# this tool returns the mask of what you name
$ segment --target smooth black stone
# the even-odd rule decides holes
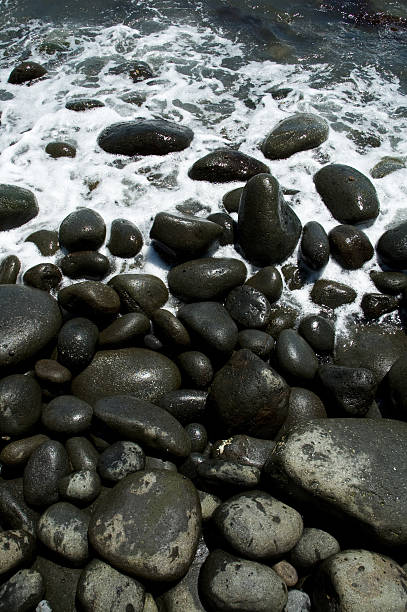
[[[42,399],[42,395],[40,386],[32,377],[19,374],[14,374],[6,377],[0,380],[0,431],[2,436],[19,436],[29,431],[38,420],[41,413]]]
[[[43,579],[40,573],[29,569],[22,569],[12,576],[8,581],[4,583],[0,589],[0,612],[8,612],[12,611],[19,612],[25,612],[30,610],[34,610],[43,598],[45,590]]]
[[[407,350],[396,360],[390,369],[386,378],[386,389],[388,390],[390,398],[392,404],[396,415],[398,419],[405,421],[407,420]]]
[[[24,471],[24,496],[27,503],[31,506],[48,506],[58,501],[59,496],[58,489],[58,483],[60,479],[69,473],[69,463],[68,456],[62,444],[57,441],[50,440],[45,442],[35,449],[31,455]]]
[[[243,434],[234,436],[226,440],[222,440],[214,444],[212,449],[211,456],[216,459],[221,459],[245,465],[249,465],[262,470],[263,467],[270,453],[275,446],[275,442],[271,440],[264,440]]]
[[[263,266],[282,262],[294,251],[301,233],[301,224],[296,214],[285,201],[278,181],[269,174],[259,174],[247,182],[243,190],[240,200],[238,222],[238,241],[247,260],[256,265]]]
[[[313,270],[319,270],[326,266],[329,260],[330,250],[328,237],[322,225],[315,221],[311,221],[306,223],[303,229],[303,234],[301,240],[301,254],[303,259],[307,266]]]
[[[224,195],[222,199],[222,203],[224,207],[228,213],[236,212],[237,214],[239,208],[240,200],[241,195],[244,187],[241,187],[228,192]]]
[[[157,401],[168,392],[179,387],[181,380],[180,373],[175,363],[160,353],[142,348],[128,348],[122,349],[98,351],[89,366],[78,375],[72,382],[72,393],[92,405],[98,400],[104,397],[127,394],[149,401]]]
[[[201,258],[184,263],[172,268],[168,274],[168,284],[171,293],[184,301],[211,300],[221,298],[226,294],[234,287],[242,284],[245,280],[247,272],[245,264],[239,260],[234,258]]]
[[[326,403],[331,412],[336,409],[340,413],[336,416],[346,416],[346,414],[354,417],[365,416],[374,400],[377,386],[376,378],[371,370],[364,368],[351,368],[329,364],[320,365],[318,372],[318,379],[327,398]]]
[[[38,434],[25,438],[21,438],[8,443],[3,448],[0,454],[0,462],[6,465],[13,466],[21,466],[25,464],[34,450],[44,442],[49,439],[48,436],[42,434]]]
[[[265,295],[269,302],[272,303],[276,302],[281,296],[283,288],[283,284],[281,275],[277,268],[273,266],[266,266],[261,269],[255,274],[247,280],[245,284],[253,287]]]
[[[38,524],[38,538],[42,544],[55,553],[66,562],[74,564],[83,564],[87,559],[89,555],[89,551],[87,534],[89,518],[85,513],[72,504],[65,502],[58,502],[47,508],[40,518]]]
[[[164,346],[160,339],[153,334],[151,333],[145,335],[143,341],[145,348],[149,349],[153,351],[161,352],[163,350]]]
[[[378,290],[383,293],[393,295],[397,295],[403,292],[407,287],[407,275],[401,272],[392,272],[374,271],[370,271],[370,277],[373,282]]]
[[[35,244],[43,256],[49,256],[53,255],[58,251],[59,247],[59,242],[58,233],[54,231],[48,230],[39,230],[32,233],[25,239],[25,242],[31,242]]]
[[[190,386],[198,388],[207,388],[213,377],[213,368],[210,359],[203,353],[199,351],[187,351],[178,355],[178,361],[183,377],[185,377],[187,381],[187,386]]]
[[[164,309],[157,309],[152,313],[151,318],[153,325],[155,335],[159,337],[163,343],[171,346],[174,345],[178,348],[186,348],[190,346],[191,340],[188,332],[179,319],[169,311]]]
[[[265,295],[250,285],[242,285],[231,290],[228,295],[225,302],[225,306],[231,316],[239,326],[250,329],[263,328],[266,326],[271,314],[271,306]]]
[[[35,367],[35,376],[43,383],[58,386],[66,385],[71,380],[72,376],[71,371],[53,359],[41,359],[36,362]]]
[[[130,61],[121,63],[109,69],[108,74],[119,75],[128,74],[133,81],[134,82],[140,82],[154,77],[155,76],[150,66],[146,63],[142,61]]]
[[[110,270],[110,263],[107,257],[102,254],[95,251],[78,251],[67,254],[60,262],[61,269],[64,275],[72,279],[77,279],[84,278],[90,280],[101,280],[109,274]]]
[[[298,328],[298,331],[301,335],[311,346],[317,353],[332,352],[334,348],[335,338],[335,328],[333,323],[324,317],[317,315],[308,315],[302,319]]]
[[[315,148],[327,140],[329,131],[328,123],[323,119],[315,114],[307,113],[298,113],[279,122],[262,144],[261,149],[266,158],[273,160],[280,159],[285,159],[298,152]]]
[[[66,450],[68,454],[70,462],[74,470],[78,471],[83,470],[95,471],[97,465],[99,454],[89,440],[84,437],[71,437],[66,442]]]
[[[80,112],[96,108],[100,108],[105,106],[104,102],[94,99],[88,99],[80,98],[82,99],[70,100],[65,104],[65,108],[72,111]]]
[[[141,313],[128,313],[115,320],[106,328],[100,332],[99,341],[99,346],[121,348],[131,346],[140,341],[143,336],[150,330],[150,321],[147,316]]]
[[[98,318],[105,317],[118,313],[120,306],[120,299],[118,293],[110,286],[98,281],[83,281],[85,282],[76,283],[60,290],[58,294],[58,303],[69,312],[80,317]]]
[[[207,445],[208,441],[208,435],[206,429],[202,424],[198,423],[190,423],[184,428],[191,441],[191,452],[202,453],[205,449]]]
[[[198,257],[207,251],[212,244],[220,237],[222,231],[219,225],[208,220],[190,215],[175,214],[166,212],[159,212],[155,217],[150,233],[150,238],[158,243],[159,248],[172,257],[178,259],[189,259]]]
[[[12,84],[22,84],[40,78],[46,74],[47,70],[41,65],[35,62],[31,61],[27,61],[21,63],[13,69],[8,78],[8,82]]]
[[[218,241],[221,246],[224,246],[228,244],[234,244],[235,240],[235,228],[237,225],[231,216],[223,212],[219,212],[208,215],[207,219],[213,222],[218,224],[222,229],[222,234],[219,236]]]
[[[121,311],[126,312],[140,312],[149,316],[157,309],[162,307],[166,302],[168,298],[168,291],[165,285],[161,279],[153,275],[147,274],[121,274],[115,276],[109,280],[108,286],[113,288],[119,296],[121,304]]]
[[[39,209],[35,195],[29,190],[14,185],[0,184],[0,231],[9,230],[23,225],[38,215]]]
[[[21,529],[35,536],[38,518],[38,514],[28,506],[24,498],[23,489],[23,479],[20,478],[12,480],[5,480],[0,483],[0,510],[2,527],[6,529]]]
[[[128,441],[117,441],[110,446],[104,451],[100,455],[97,468],[102,479],[112,482],[117,482],[126,476],[137,471],[144,469],[145,463],[145,454],[141,447],[134,442]]]
[[[396,296],[384,295],[380,293],[367,293],[363,295],[361,302],[361,308],[364,314],[367,319],[376,319],[383,315],[394,311],[398,308],[400,303],[398,298]]]
[[[112,255],[123,258],[131,258],[136,256],[141,251],[143,244],[143,238],[139,229],[135,224],[128,220],[119,218],[114,220],[111,225],[111,230],[109,242],[107,246]]]
[[[325,407],[318,395],[308,389],[297,387],[292,387],[290,391],[287,416],[275,439],[278,440],[282,438],[293,427],[310,419],[327,418]]]
[[[213,408],[213,413],[228,434],[243,433],[262,438],[272,438],[284,421],[288,406],[289,389],[282,377],[262,360],[249,350],[242,349],[235,352],[226,365],[217,372],[212,383],[210,393],[210,401]]]
[[[201,482],[198,476],[197,467],[206,460],[205,456],[200,453],[192,452],[184,462],[180,465],[178,469],[179,473],[193,481]]]
[[[62,142],[51,142],[46,145],[45,152],[53,158],[56,159],[63,157],[75,158],[76,154],[76,148],[68,143]]]
[[[165,120],[155,120],[140,119],[132,121],[124,122],[119,122],[109,126],[100,133],[98,139],[98,143],[101,148],[108,153],[131,156],[136,155],[163,155],[177,151],[181,151],[188,147],[192,141],[194,136],[192,130],[177,123],[170,122]]]
[[[32,357],[45,347],[58,333],[62,320],[60,311],[56,300],[43,291],[33,288],[20,285],[0,285],[0,334],[1,338],[0,353],[0,368],[5,369],[16,365]]]
[[[350,270],[354,270],[360,268],[374,256],[374,250],[369,239],[364,232],[350,225],[338,225],[330,231],[328,236],[332,255],[343,268]]]
[[[271,310],[271,316],[267,325],[264,331],[269,334],[274,338],[277,338],[283,329],[295,328],[300,313],[294,308],[285,304],[276,306],[273,306]]]
[[[311,292],[311,298],[314,303],[334,309],[343,305],[351,303],[355,301],[357,294],[355,290],[347,285],[334,281],[324,279],[320,279],[315,282]]]
[[[379,214],[380,206],[374,186],[368,178],[357,170],[349,166],[340,164],[331,164],[319,170],[314,176],[315,186],[323,201],[335,219],[341,223],[353,225],[374,220]]]
[[[58,358],[59,362],[70,370],[77,371],[86,367],[92,359],[95,353],[99,335],[99,331],[96,325],[88,319],[84,318],[75,318],[66,322],[62,327],[59,333],[57,342]]]
[[[196,161],[188,172],[188,176],[194,180],[208,181],[215,183],[221,183],[239,181],[246,181],[260,173],[268,173],[269,169],[264,163],[239,151],[226,149],[220,149],[210,153]]]
[[[403,269],[407,268],[407,222],[403,222],[388,230],[382,234],[377,244],[376,249],[379,256],[383,262],[392,268],[399,269]]]
[[[50,431],[62,434],[71,435],[79,434],[89,428],[93,415],[93,411],[90,405],[76,397],[71,395],[62,395],[55,398],[45,405],[42,412],[42,423]]]
[[[233,462],[216,459],[207,459],[198,464],[197,469],[197,473],[199,477],[208,482],[218,485],[227,485],[232,487],[245,489],[256,487],[260,480],[260,471],[258,468]]]
[[[275,352],[278,368],[283,374],[300,381],[312,380],[318,369],[318,361],[314,352],[308,343],[294,330],[290,329],[280,331],[275,348]]]
[[[103,219],[100,214],[93,210],[88,208],[80,208],[67,216],[61,223],[59,230],[59,244],[70,252],[79,251],[96,250],[102,245],[105,239],[106,231],[106,227]]]
[[[205,421],[207,410],[207,398],[208,392],[194,389],[177,389],[166,394],[161,398],[159,403],[160,407],[166,410],[176,418],[181,424],[185,425],[189,423]]]
[[[44,291],[50,291],[57,288],[60,284],[62,280],[62,274],[59,268],[55,265],[51,263],[41,263],[28,269],[23,276],[23,280],[24,284],[31,286]]]
[[[230,353],[236,345],[238,333],[238,328],[226,309],[219,302],[195,302],[181,307],[178,312],[178,316],[185,325],[189,331],[195,335],[205,352],[205,348],[223,353]]]
[[[238,347],[242,349],[247,349],[263,359],[268,358],[275,345],[274,340],[268,333],[254,329],[244,329],[238,333]]]
[[[303,288],[307,281],[308,275],[307,271],[302,265],[298,266],[295,264],[286,264],[281,267],[281,271],[283,275],[286,286],[291,291],[297,290]]]
[[[15,255],[10,255],[3,259],[0,264],[0,284],[15,284],[21,267],[21,263],[19,259]]]

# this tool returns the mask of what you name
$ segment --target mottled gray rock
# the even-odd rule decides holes
[[[268,173],[269,169],[264,163],[239,151],[226,149],[220,149],[208,154],[194,163],[188,174],[191,179],[207,181],[215,183],[221,183],[237,181],[246,181],[260,173]]]
[[[28,563],[31,559],[35,550],[35,537],[31,534],[22,529],[13,529],[0,532],[0,576],[4,575],[20,566],[24,563]]]
[[[260,480],[260,470],[256,467],[248,465],[243,465],[232,461],[228,461],[217,459],[204,460],[197,463],[197,475],[204,480],[219,486],[224,490],[225,485],[235,488],[242,489],[252,488],[258,485]]]
[[[0,612],[30,612],[42,599],[45,590],[42,577],[40,573],[36,571],[28,569],[23,569],[18,572],[0,587]]]
[[[34,378],[29,376],[25,376],[21,374],[15,374],[7,377],[0,380],[0,432],[2,436],[19,436],[29,431],[32,427],[40,418],[42,405],[42,393],[41,388]]]
[[[205,491],[197,490],[200,498],[202,516],[202,520],[206,521],[211,519],[215,510],[219,507],[222,502],[220,498],[213,494],[209,493]]]
[[[157,309],[162,307],[168,299],[168,291],[165,285],[161,279],[153,275],[147,274],[120,274],[111,278],[108,283],[108,286],[113,288],[120,297],[121,307],[121,311],[126,313],[133,312],[140,312],[149,316]]]
[[[285,159],[297,152],[312,149],[317,147],[327,140],[329,131],[328,123],[323,119],[315,114],[307,113],[298,113],[279,122],[262,144],[261,149],[267,159]]]
[[[69,475],[64,477],[59,481],[58,488],[60,496],[69,502],[79,505],[92,502],[99,494],[101,489],[101,483],[98,474],[92,470],[83,470],[74,472]]]
[[[232,437],[226,440],[219,441],[213,445],[211,455],[215,458],[231,461],[245,465],[249,465],[257,468],[261,470],[275,444],[273,440],[266,440],[252,437],[247,435],[241,434]]]
[[[308,594],[302,591],[294,589],[290,589],[288,592],[288,596],[287,603],[284,609],[284,612],[311,612],[311,602],[310,598]]]
[[[136,443],[128,441],[117,441],[110,446],[104,451],[100,455],[98,463],[98,470],[101,477],[106,480],[113,482],[117,482],[129,474],[144,469],[145,461],[145,454],[141,447]]]
[[[195,302],[181,307],[178,312],[178,316],[192,334],[198,338],[198,342],[203,345],[197,348],[207,349],[224,353],[230,353],[236,345],[238,334],[238,329],[235,323],[224,306],[217,302]]]
[[[40,518],[38,524],[38,537],[44,545],[68,562],[80,564],[84,562],[88,556],[88,540],[87,536],[88,520],[88,515],[83,512],[73,505],[67,502],[58,502],[47,509]]]
[[[60,479],[69,473],[69,463],[67,454],[62,444],[58,441],[50,440],[45,442],[35,449],[31,455],[24,470],[24,496],[28,504],[34,506],[47,506],[58,501],[58,483]]]
[[[331,535],[325,531],[314,528],[305,528],[301,537],[295,546],[290,552],[290,561],[297,569],[303,572],[308,572],[317,564],[340,551],[340,546],[337,540]]]
[[[406,163],[405,159],[398,158],[394,157],[386,156],[379,161],[370,171],[370,175],[375,179],[379,179],[384,177],[391,173],[406,167]]]
[[[68,563],[63,561],[59,562],[43,556],[38,555],[32,568],[42,574],[45,585],[45,591],[44,598],[49,604],[53,612],[66,612],[69,611],[76,612],[75,600],[77,583],[82,569],[71,567]]]

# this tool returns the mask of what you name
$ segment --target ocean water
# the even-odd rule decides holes
[[[102,214],[108,228],[113,219],[124,216],[139,225],[146,243],[136,260],[111,259],[115,267],[112,274],[133,270],[156,274],[165,280],[168,268],[149,244],[149,231],[156,212],[173,209],[181,203],[200,204],[199,216],[222,210],[222,195],[243,183],[217,185],[189,180],[187,173],[194,161],[218,147],[233,147],[266,162],[283,187],[299,190],[298,195],[286,197],[303,223],[317,219],[327,232],[337,224],[314,189],[313,176],[326,163],[346,163],[366,174],[384,156],[407,158],[407,32],[405,3],[390,0],[365,2],[270,1],[246,2],[201,2],[154,0],[150,2],[99,0],[87,3],[71,0],[65,2],[0,0],[0,183],[15,184],[33,190],[39,202],[40,214],[25,226],[1,234],[0,258],[13,253],[22,260],[21,275],[35,263],[60,260],[61,254],[46,259],[24,238],[37,229],[57,229],[65,216],[79,207],[90,207]],[[184,151],[161,157],[126,158],[107,154],[97,146],[97,136],[103,128],[116,121],[137,118],[164,118],[191,127],[195,135],[192,145]],[[284,161],[266,161],[258,147],[277,122],[297,112],[313,112],[325,118],[330,126],[330,139],[317,149],[299,153]],[[407,168],[373,181],[381,204],[381,214],[371,227],[364,228],[373,245],[387,228],[407,217]],[[368,272],[379,267],[375,258],[358,271],[345,272],[332,259],[320,276],[347,283],[358,290],[358,301],[339,310],[341,324],[360,311],[359,306],[363,293],[374,290]],[[47,78],[28,86],[17,86],[6,83],[13,66],[28,58],[43,64],[48,70]],[[109,69],[127,60],[144,60],[154,69],[155,78],[135,84],[125,75],[109,74]],[[56,140],[68,141],[77,148],[76,158],[51,159],[45,152],[46,143]],[[301,291],[284,291],[284,300],[301,307],[303,314],[319,310],[308,299],[312,284],[307,284]],[[105,107],[77,113],[65,109],[65,101],[78,97],[95,98],[104,102]],[[63,50],[50,55],[44,49],[44,41],[59,41]],[[146,100],[139,106],[125,101],[127,94],[138,94]],[[240,257],[232,247],[222,247],[214,255]],[[291,89],[285,99],[273,99],[272,89]],[[296,252],[287,263],[298,261]],[[248,264],[249,274],[257,270]],[[111,257],[105,246],[101,251]]]

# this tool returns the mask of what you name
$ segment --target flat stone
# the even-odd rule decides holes
[[[181,151],[188,147],[193,139],[193,133],[190,129],[179,124],[163,120],[154,120],[141,119],[132,121],[115,123],[105,128],[100,134],[98,138],[98,144],[106,152],[115,154],[132,156],[135,155],[164,155],[172,152]]]
[[[208,154],[195,162],[189,171],[188,176],[194,180],[208,181],[214,183],[221,183],[237,181],[246,181],[260,173],[268,173],[269,169],[264,163],[239,151],[226,149],[220,149]]]
[[[277,159],[285,159],[298,152],[315,148],[327,140],[329,132],[329,127],[327,122],[319,116],[309,113],[298,113],[279,122],[262,144],[261,149],[266,158],[274,160]]]
[[[320,279],[315,282],[311,292],[311,298],[314,303],[334,309],[346,304],[354,302],[357,296],[356,290],[346,284],[326,279]]]

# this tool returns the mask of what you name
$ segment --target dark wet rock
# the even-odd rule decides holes
[[[184,428],[191,441],[191,452],[203,453],[207,445],[208,441],[208,437],[206,429],[202,424],[198,423],[190,423]]]
[[[308,273],[306,269],[301,264],[298,266],[292,263],[282,265],[281,269],[284,279],[286,285],[290,291],[298,290],[304,287],[307,281],[308,277]]]
[[[103,219],[100,214],[93,210],[88,208],[79,208],[67,216],[61,223],[59,230],[59,244],[70,252],[92,250],[96,250],[104,243],[106,232],[106,227]]]
[[[290,560],[297,569],[303,572],[307,572],[322,561],[339,552],[340,546],[337,540],[330,534],[322,530],[314,528],[305,528],[300,539],[290,553]]]
[[[174,345],[178,348],[186,348],[190,346],[191,340],[188,332],[179,319],[169,311],[164,309],[157,309],[152,313],[151,318],[153,325],[155,334],[160,338],[163,343],[171,346]]]
[[[322,505],[325,513],[334,515],[336,523],[341,519],[346,522],[347,529],[356,528],[359,536],[365,534],[370,540],[384,545],[397,547],[405,546],[407,539],[407,525],[405,519],[405,507],[407,496],[406,466],[403,459],[407,435],[407,423],[388,419],[330,419],[311,420],[293,427],[274,449],[265,467],[266,472],[274,484],[311,505],[316,509]]]
[[[258,485],[260,480],[260,471],[257,467],[241,464],[231,461],[216,459],[205,459],[197,464],[197,475],[205,481],[221,487],[227,486],[240,489],[250,489]]]
[[[43,407],[42,416],[42,423],[50,431],[62,434],[73,435],[81,433],[89,428],[93,415],[93,411],[90,405],[76,397],[71,395],[62,395],[55,398]]]
[[[390,394],[390,398],[397,416],[401,420],[407,420],[407,394],[406,390],[407,384],[407,349],[394,363],[390,369],[386,378],[387,386]]]
[[[275,353],[279,371],[293,379],[303,381],[313,379],[318,369],[318,361],[314,352],[308,343],[293,329],[286,329],[281,331],[277,339],[275,349]]]
[[[55,265],[51,263],[41,263],[30,268],[24,273],[23,278],[24,284],[41,290],[50,292],[52,289],[56,289],[60,284],[62,280],[62,274],[59,268]]]
[[[9,230],[23,225],[38,215],[39,209],[35,195],[30,190],[13,185],[1,184],[0,187],[0,231]]]
[[[245,281],[247,272],[245,264],[240,260],[233,258],[202,258],[189,261],[172,268],[168,274],[168,283],[171,293],[176,296],[185,301],[206,300],[211,300],[220,298],[227,294],[234,287],[241,284]]]
[[[212,244],[220,237],[222,231],[219,225],[205,219],[191,215],[186,215],[163,212],[159,212],[155,217],[150,233],[150,237],[164,253],[176,259],[189,259],[198,257],[207,251]]]
[[[310,221],[304,225],[301,241],[301,255],[306,265],[313,270],[319,270],[326,266],[329,260],[330,253],[330,249],[328,237],[322,225],[315,221]]]
[[[42,404],[42,394],[40,386],[32,377],[19,374],[15,374],[6,377],[0,380],[0,431],[2,436],[20,436],[30,430],[40,417]]]
[[[332,255],[343,268],[350,270],[354,270],[361,267],[374,256],[374,250],[367,235],[362,231],[350,225],[340,225],[335,227],[330,231],[328,236]]]
[[[150,333],[145,335],[143,340],[144,344],[144,347],[150,350],[154,351],[159,352],[163,351],[164,346],[160,339],[152,333]]]
[[[49,439],[48,436],[41,434],[37,434],[32,436],[13,441],[4,446],[0,454],[0,462],[12,466],[24,465],[34,450],[44,442]]]
[[[72,504],[65,502],[59,502],[50,506],[42,515],[39,520],[38,527],[38,538],[45,546],[67,561],[72,563],[79,564],[83,563],[88,557],[88,540],[87,536],[88,518],[86,514]]]
[[[402,159],[388,156],[381,159],[370,171],[370,175],[375,179],[379,179],[384,177],[391,173],[406,167],[406,162]]]
[[[53,255],[58,251],[59,247],[58,234],[56,231],[46,230],[39,230],[32,233],[25,239],[25,242],[31,242],[35,244],[43,256],[49,256]]]
[[[61,324],[61,313],[55,300],[46,293],[37,289],[20,285],[0,285],[0,333],[2,340],[0,350],[0,368],[12,367],[32,357],[45,347],[57,334]]]
[[[296,214],[284,200],[278,181],[269,174],[260,174],[247,181],[240,198],[238,225],[238,240],[246,258],[253,264],[263,266],[282,262],[294,251],[301,233],[301,224]]]
[[[66,109],[77,112],[81,112],[89,110],[96,108],[100,108],[105,106],[104,103],[96,99],[89,99],[82,98],[78,99],[68,100],[65,105]]]
[[[178,312],[178,316],[190,332],[196,336],[203,350],[217,351],[223,353],[228,353],[232,351],[237,342],[238,330],[236,325],[226,309],[219,302],[195,302],[181,307]]]
[[[167,411],[147,401],[128,395],[120,395],[112,397],[106,397],[96,402],[95,407],[95,416],[123,439],[138,443],[149,448],[156,449],[181,457],[185,457],[190,453],[191,445],[189,438],[181,424]]]
[[[278,575],[270,568],[262,564],[237,557],[221,550],[216,550],[210,553],[203,566],[200,575],[200,585],[201,591],[211,607],[219,611],[230,612],[234,610],[257,612],[282,612],[287,601],[287,587]]]
[[[226,149],[220,149],[208,154],[194,163],[188,174],[191,179],[207,181],[215,183],[221,183],[237,181],[246,181],[260,173],[268,173],[269,169],[264,163],[239,151]]]
[[[45,591],[42,577],[40,573],[36,571],[28,569],[23,569],[18,572],[0,587],[0,612],[28,612],[36,608],[42,599]]]
[[[263,143],[261,149],[266,158],[274,160],[277,159],[285,159],[297,152],[312,149],[317,147],[327,140],[329,131],[329,127],[327,122],[319,116],[309,113],[298,113],[286,119],[285,119],[278,124],[267,137]]]
[[[399,300],[396,296],[384,295],[380,293],[367,293],[363,295],[361,302],[361,308],[364,314],[367,319],[377,319],[384,314],[396,311],[400,304]]]
[[[235,240],[235,228],[236,224],[231,216],[223,212],[219,212],[208,215],[207,220],[218,224],[222,229],[222,234],[219,236],[218,241],[221,246],[224,246],[228,244],[234,244]]]
[[[0,284],[15,284],[21,267],[21,263],[18,257],[11,255],[3,259],[0,264]]]
[[[238,212],[240,202],[240,198],[244,187],[241,187],[228,192],[224,195],[222,199],[222,203],[227,212],[231,213],[234,212]]]
[[[287,415],[282,427],[279,431],[276,439],[280,439],[290,428],[311,419],[322,418],[327,418],[325,407],[318,395],[308,389],[297,387],[292,387],[290,392]]]
[[[46,506],[58,501],[58,483],[60,479],[69,473],[69,463],[67,454],[62,444],[58,441],[50,440],[42,444],[33,451],[27,463],[24,473],[24,496],[28,504],[34,506]]]
[[[81,370],[89,364],[95,353],[99,335],[99,331],[97,327],[93,322],[86,318],[80,317],[68,320],[62,327],[59,333],[57,342],[58,356],[59,362],[70,370],[74,371]]]
[[[340,164],[331,164],[319,170],[314,176],[315,186],[323,201],[335,219],[344,224],[356,224],[374,220],[379,214],[380,206],[374,186],[368,178],[357,170],[349,166]]]
[[[322,563],[315,574],[312,595],[312,599],[316,612],[324,612],[332,609],[353,610],[360,612],[368,612],[372,610],[388,610],[401,611],[406,607],[407,575],[399,565],[390,558],[368,550],[346,550],[330,557]]]
[[[193,481],[195,481],[201,484],[202,480],[198,475],[198,467],[206,460],[206,456],[201,453],[194,452],[189,454],[189,455],[186,459],[178,468],[179,473]]]
[[[8,81],[9,83],[18,85],[38,79],[44,76],[48,71],[41,65],[35,62],[31,61],[27,61],[21,63],[13,69],[9,76]]]
[[[208,387],[213,377],[213,368],[210,359],[203,353],[199,351],[187,351],[178,355],[178,362],[183,376],[191,386],[199,389]]]
[[[403,292],[407,287],[407,275],[401,272],[389,272],[377,271],[375,270],[370,272],[370,277],[373,282],[378,290],[383,293],[393,295],[397,295]]]
[[[66,612],[69,611],[76,612],[75,600],[77,583],[82,569],[72,567],[66,562],[62,560],[58,563],[57,561],[38,555],[32,567],[35,570],[41,573],[45,584],[45,590],[44,599],[50,604],[53,612]]]
[[[92,470],[82,470],[74,472],[69,475],[62,478],[59,482],[58,487],[59,493],[62,498],[75,505],[79,505],[91,503],[99,495],[101,488],[100,478],[96,472]]]
[[[357,294],[353,288],[345,284],[330,280],[324,279],[319,279],[314,284],[311,293],[311,298],[314,303],[333,309],[337,308],[345,304],[349,304],[355,301]]]
[[[72,376],[70,371],[55,360],[51,359],[41,359],[36,362],[35,367],[35,376],[44,384],[59,387],[67,384],[71,380]]]
[[[377,253],[384,263],[392,268],[401,269],[407,268],[407,222],[403,222],[388,230],[382,234],[376,246]]]
[[[107,276],[110,272],[110,263],[107,257],[104,255],[95,251],[79,251],[70,253],[63,258],[60,262],[61,269],[64,275],[72,279],[79,279],[83,278],[96,281],[101,280]]]
[[[23,478],[17,478],[19,479],[7,480],[2,481],[0,485],[0,510],[2,526],[3,529],[22,530],[35,536],[38,517],[38,513],[29,508],[24,498],[23,489]]]
[[[282,560],[272,566],[272,568],[288,587],[292,587],[296,585],[298,581],[298,575],[296,570],[291,564],[284,560]],[[284,612],[287,612],[286,607]]]
[[[111,610],[118,612],[141,612],[145,611],[144,603],[145,601],[145,594],[144,587],[137,581],[133,578],[121,573],[109,565],[98,559],[93,559],[85,568],[82,572],[78,583],[77,592],[77,598],[84,612],[104,612]]]
[[[118,313],[120,306],[120,299],[118,293],[110,286],[98,281],[83,281],[85,282],[76,283],[60,290],[58,294],[58,298],[59,304],[69,312],[80,317],[88,317],[93,318],[104,317]]]
[[[63,157],[75,158],[76,154],[76,148],[68,143],[64,142],[51,142],[46,145],[45,152],[53,158],[56,159]]]
[[[118,482],[126,476],[137,471],[144,469],[145,463],[145,456],[144,452],[140,446],[134,442],[128,441],[117,441],[110,446],[104,451],[101,454],[98,461],[98,472],[103,479],[112,482]]]
[[[230,498],[215,511],[213,519],[216,526],[231,547],[239,554],[250,559],[260,560],[278,557],[290,551],[298,542],[303,532],[303,522],[299,513],[291,507],[284,504],[267,493],[259,490],[244,492]]]
[[[265,329],[266,332],[270,334],[273,338],[277,338],[283,329],[295,328],[300,313],[294,308],[285,303],[280,305],[272,306],[270,319]]]
[[[136,155],[164,155],[172,152],[181,151],[189,146],[194,136],[192,130],[179,124],[163,120],[157,120],[140,119],[132,121],[115,123],[107,127],[99,134],[98,143],[101,148],[108,153],[131,156]]]
[[[347,414],[351,416],[365,416],[374,399],[377,385],[375,376],[372,371],[366,368],[352,368],[328,364],[319,366],[318,377],[323,390],[327,397],[326,405],[332,410],[339,411],[341,417]]]
[[[81,471],[85,470],[90,471],[95,471],[97,464],[99,455],[92,443],[86,437],[72,437],[67,440],[66,447],[70,462],[74,470]]]
[[[231,316],[240,327],[251,329],[257,329],[264,328],[267,324],[271,314],[271,306],[265,295],[250,285],[245,284],[241,286],[236,287],[229,292],[225,302],[225,306]]]
[[[244,434],[242,435],[236,435],[226,440],[221,440],[215,443],[212,448],[211,456],[216,459],[220,459],[254,467],[260,470],[262,469],[275,443],[271,440],[266,440],[252,437]]]
[[[149,316],[157,309],[162,307],[166,302],[168,298],[168,291],[165,285],[161,279],[153,275],[147,274],[119,274],[110,279],[108,285],[114,289],[120,298],[122,312],[141,312]]]
[[[280,272],[273,266],[265,266],[247,280],[245,284],[255,288],[266,296],[270,303],[276,302],[281,296],[283,288],[283,284]]]
[[[302,319],[298,328],[298,331],[301,335],[311,346],[317,353],[331,352],[334,350],[335,338],[335,328],[333,323],[323,316],[317,315],[308,315]]]
[[[200,530],[201,516],[199,497],[195,488],[189,480],[174,472],[162,470],[149,472],[143,471],[126,477],[111,490],[96,507],[89,526],[89,538],[94,549],[114,566],[132,575],[154,581],[169,581],[181,578],[186,572],[195,554]],[[171,520],[171,530],[168,529],[168,520]]]
[[[11,571],[16,569],[22,565],[28,563],[31,559],[35,550],[35,537],[29,533],[21,529],[14,529],[0,532],[0,576],[4,575]]]
[[[177,466],[172,462],[163,460],[156,457],[146,456],[145,459],[145,471],[160,470],[167,470],[177,472]]]
[[[134,313],[128,313],[117,319],[101,332],[99,338],[99,346],[120,348],[129,346],[133,346],[137,342],[150,330],[150,321],[147,316],[139,312]]]
[[[160,399],[159,405],[175,417],[178,421],[184,425],[193,422],[201,422],[205,417],[207,409],[207,392],[194,389],[180,389],[169,392]]]
[[[109,242],[107,246],[112,255],[123,258],[131,258],[136,256],[142,248],[143,244],[143,237],[138,227],[130,221],[126,219],[119,218],[112,221],[110,237]]]
[[[128,74],[133,81],[134,82],[140,82],[154,77],[155,76],[150,66],[146,62],[140,61],[135,62],[133,61],[126,61],[118,64],[109,69],[108,74],[119,75]]]
[[[275,343],[273,338],[265,332],[255,329],[246,329],[239,332],[238,337],[238,347],[242,349],[247,349],[263,359],[267,359],[272,351]]]
[[[283,423],[287,413],[289,390],[283,378],[262,360],[249,350],[243,349],[235,352],[226,365],[217,372],[212,383],[210,396],[214,409],[214,413],[229,434],[238,433],[244,433],[263,438],[272,437]]]

